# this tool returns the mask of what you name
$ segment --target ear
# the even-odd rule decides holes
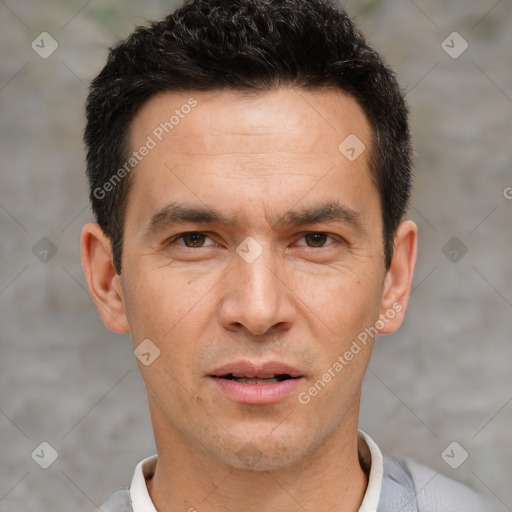
[[[106,327],[117,333],[125,333],[130,331],[124,304],[120,277],[115,270],[110,240],[106,236],[98,224],[94,223],[88,223],[83,227],[81,237],[81,249],[82,265],[92,298]]]
[[[386,275],[381,305],[380,316],[382,320],[383,327],[378,329],[380,334],[390,334],[398,330],[403,321],[407,307],[412,284],[413,276],[417,253],[417,225],[412,221],[408,220],[401,223],[396,231],[392,262]]]

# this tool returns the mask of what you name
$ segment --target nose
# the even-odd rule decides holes
[[[293,299],[294,295],[291,284],[287,282],[284,266],[277,261],[277,257],[267,247],[258,258],[250,263],[238,256],[233,269],[227,274],[226,293],[219,312],[222,325],[227,329],[232,331],[244,328],[254,335],[262,335],[280,329],[289,329],[293,323],[297,314]]]

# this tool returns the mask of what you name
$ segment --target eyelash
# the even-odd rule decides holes
[[[340,237],[324,232],[305,232],[301,237],[301,239],[308,235],[325,235],[331,238],[336,241],[326,246],[317,247],[311,246],[304,246],[313,249],[323,249],[337,243],[342,243]],[[165,246],[169,246],[174,244],[177,240],[182,239],[187,235],[201,235],[210,238],[206,233],[202,232],[194,231],[189,232],[185,232],[174,236],[169,239],[165,242]],[[193,247],[189,247],[185,245],[177,244],[186,249],[201,249],[209,246]]]

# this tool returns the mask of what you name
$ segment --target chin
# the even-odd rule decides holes
[[[235,442],[231,439],[227,440],[227,444],[223,447],[212,450],[213,454],[229,466],[242,469],[257,471],[266,471],[289,467],[299,462],[307,455],[314,450],[316,445],[310,443],[304,446],[305,439],[300,440],[291,436],[272,438],[262,436],[258,439],[254,438],[250,439],[240,439]]]

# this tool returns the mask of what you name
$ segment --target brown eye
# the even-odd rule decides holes
[[[305,240],[307,243],[297,243],[300,245],[309,247],[314,248],[320,248],[327,247],[331,245],[335,245],[337,237],[332,236],[327,233],[319,232],[313,232],[304,234],[300,240]],[[327,243],[328,239],[332,239],[330,243]]]
[[[183,242],[183,244],[179,243],[178,245],[184,246],[190,248],[200,248],[204,246],[205,239],[210,238],[206,234],[198,232],[187,232],[189,233],[184,233],[175,237],[171,240],[171,244],[181,239]]]
[[[329,236],[323,233],[309,233],[304,236],[305,239],[311,243],[313,247],[320,247],[324,245],[328,237]]]

